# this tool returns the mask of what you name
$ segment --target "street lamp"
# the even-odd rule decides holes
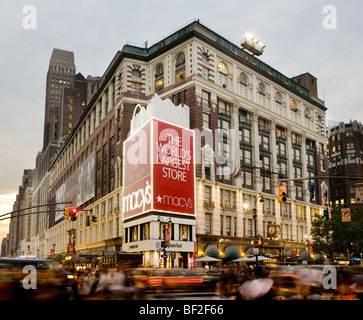
[[[167,223],[167,228],[165,228],[165,230],[162,243],[164,255],[163,253],[164,267],[165,269],[166,267],[167,257],[166,252],[166,248],[167,244],[169,247],[170,239],[170,234],[169,225],[173,224],[172,223],[172,221],[170,217],[169,218],[167,221],[162,218],[163,217],[158,216],[157,221],[157,222],[162,223]],[[160,223],[159,231],[160,229],[160,233],[162,233],[161,225]]]
[[[263,203],[264,203],[264,199],[262,193],[258,193],[254,204],[252,210],[253,210],[254,228],[254,244],[255,250],[254,254],[256,255],[256,266],[258,265],[258,257],[259,253],[256,254],[257,250],[259,251],[258,243],[257,238],[257,204],[258,202]],[[245,209],[246,210],[248,209],[250,205],[247,203],[246,203],[243,205]]]

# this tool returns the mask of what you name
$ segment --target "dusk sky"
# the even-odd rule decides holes
[[[143,46],[148,40],[149,46],[197,18],[204,25],[238,46],[247,31],[253,34],[267,46],[260,59],[290,78],[308,71],[318,79],[318,94],[320,99],[325,100],[328,120],[348,122],[352,119],[363,123],[363,109],[360,103],[360,91],[363,86],[363,61],[361,55],[363,51],[362,35],[363,23],[361,16],[363,2],[358,0],[342,1],[304,0],[249,1],[239,0],[201,0],[195,1],[153,0],[115,1],[80,0],[24,1],[2,0],[0,4],[0,39],[1,43],[0,60],[1,73],[0,82],[0,142],[2,153],[0,160],[0,213],[11,211],[11,202],[6,198],[18,192],[24,169],[34,169],[37,152],[41,151],[43,139],[46,76],[53,47],[74,52],[76,69],[84,75],[102,76],[115,54],[127,43]],[[0,240],[5,236],[8,228],[6,223],[0,222]],[[34,11],[25,10],[29,4]]]

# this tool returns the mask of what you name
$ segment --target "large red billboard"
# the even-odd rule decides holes
[[[195,182],[194,159],[194,132],[189,129],[183,128],[167,122],[152,118],[136,132],[124,142],[123,177],[123,219],[127,219],[150,211],[167,212],[189,215],[195,215]]]

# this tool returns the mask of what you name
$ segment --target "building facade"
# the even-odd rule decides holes
[[[340,122],[340,123],[328,129],[328,134],[329,142],[328,146],[329,158],[329,174],[332,178],[337,177],[336,179],[332,179],[330,185],[331,204],[344,204],[357,203],[358,198],[362,201],[357,192],[359,189],[362,181],[354,178],[362,178],[363,174],[363,127],[361,123],[357,121],[351,121],[348,123]],[[340,177],[349,177],[346,179],[337,178]]]
[[[317,96],[316,78],[307,73],[290,79],[198,22],[194,22],[148,48],[126,45],[115,56],[99,82],[99,87],[89,102],[80,119],[53,159],[49,169],[49,186],[48,203],[56,202],[82,166],[92,163],[90,171],[92,189],[73,202],[80,210],[75,221],[66,221],[54,213],[49,213],[47,217],[49,225],[43,245],[45,256],[55,243],[56,253],[65,252],[69,241],[68,230],[75,229],[76,253],[96,253],[104,250],[144,252],[144,265],[157,266],[190,266],[196,257],[212,251],[223,258],[250,253],[257,235],[264,239],[263,251],[276,259],[292,258],[304,252],[313,217],[322,211],[322,189],[316,180],[291,180],[298,178],[325,176],[328,172],[326,152],[325,117],[326,106]],[[123,198],[123,142],[128,138],[130,123],[137,105],[146,107],[156,92],[163,100],[168,99],[175,105],[189,106],[189,126],[195,133],[195,161],[196,213],[195,220],[187,223],[171,213],[155,214],[147,221],[124,222],[122,214]],[[171,255],[160,262],[157,249],[143,251],[142,247],[148,240],[163,241],[163,221],[171,221],[172,239],[175,245]],[[282,204],[277,202],[278,187],[280,183],[287,187],[287,202]],[[178,240],[194,243],[184,252],[176,244]],[[90,214],[97,218],[97,224],[88,226],[87,220]],[[148,239],[144,239],[144,223],[149,223]],[[315,192],[310,202],[310,185],[315,183]]]

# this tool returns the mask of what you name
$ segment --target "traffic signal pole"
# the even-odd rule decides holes
[[[359,177],[341,176],[318,176],[313,177],[297,178],[282,179],[278,179],[277,184],[282,183],[280,182],[297,181],[309,180],[334,179],[344,179],[359,180],[363,180],[363,177]]]
[[[60,202],[56,203],[52,203],[40,205],[33,206],[12,211],[11,212],[0,215],[0,218],[5,216],[8,215],[9,215],[23,211],[24,211],[35,208],[40,208],[40,207],[56,205],[61,204],[70,204],[73,202]],[[64,211],[62,210],[47,210],[47,212]],[[0,219],[1,220],[7,219],[12,217],[7,217],[9,218]],[[24,214],[24,215],[31,214],[33,213],[26,213],[28,214]],[[17,215],[13,217],[20,216],[22,215]],[[38,212],[33,212],[36,213],[40,213]],[[41,211],[44,212],[46,211]]]

